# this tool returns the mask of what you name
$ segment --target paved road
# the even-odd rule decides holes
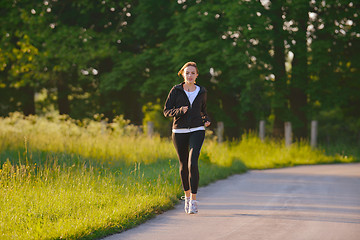
[[[340,165],[303,166],[291,168],[256,171],[251,171],[245,174],[233,176],[200,189],[198,193],[199,207],[199,215],[185,215],[182,204],[177,205],[175,209],[160,215],[136,228],[105,238],[107,240],[194,240],[229,240],[255,240],[260,239],[275,240],[360,240],[360,164],[346,164]]]

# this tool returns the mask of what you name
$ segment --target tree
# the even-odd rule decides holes
[[[303,0],[297,1],[290,2],[288,16],[289,20],[287,21],[293,23],[292,29],[289,40],[290,48],[294,55],[292,63],[289,100],[290,104],[290,108],[292,115],[293,130],[295,138],[299,139],[308,137],[308,118],[307,113],[308,109],[307,104],[308,106],[308,80],[309,76],[308,71],[308,34],[308,27],[310,7],[308,0]]]
[[[40,60],[44,55],[32,40],[34,38],[36,39],[40,33],[38,28],[41,24],[41,20],[33,17],[34,11],[31,7],[40,5],[25,0],[20,3],[2,2],[1,11],[1,15],[2,23],[0,27],[1,38],[0,57],[2,62],[0,83],[1,87],[0,92],[3,92],[2,97],[2,109],[1,114],[4,115],[11,111],[23,110],[24,115],[35,114],[35,109],[34,94],[36,89],[42,86],[45,74],[41,73]]]
[[[130,119],[136,124],[142,124],[143,113],[142,112],[142,106],[149,102],[156,102],[159,97],[163,99],[168,90],[173,78],[171,73],[175,72],[170,60],[172,54],[165,46],[168,32],[173,28],[173,22],[171,18],[175,10],[176,2],[163,0],[164,1],[145,1],[133,2],[131,9],[131,13],[121,37],[121,44],[117,44],[117,49],[112,56],[113,64],[110,71],[101,77],[101,91],[108,95],[109,93],[117,95],[116,101],[124,104],[118,104],[118,109],[125,114],[125,117]]]
[[[255,14],[248,11],[252,3],[236,3],[229,1],[202,1],[190,2],[180,1],[177,10],[172,19],[174,26],[168,35],[168,40],[162,46],[173,54],[171,61],[175,67],[175,71],[181,67],[184,62],[192,60],[198,63],[200,74],[198,82],[206,87],[209,92],[208,105],[210,114],[213,118],[213,127],[216,127],[216,120],[225,122],[226,135],[230,138],[240,136],[243,131],[256,128],[256,121],[267,111],[266,96],[263,92],[266,87],[264,70],[266,62],[256,61],[257,57],[270,45],[265,41],[261,41],[260,34],[257,30],[262,28],[257,26],[264,24]],[[259,51],[256,47],[263,48]]]
[[[76,118],[90,117],[96,113],[103,113],[109,121],[117,115],[123,114],[135,124],[142,124],[143,116],[142,108],[150,102],[157,103],[164,101],[171,87],[183,80],[175,74],[186,61],[194,61],[198,63],[200,74],[198,82],[206,87],[209,93],[208,108],[215,128],[217,121],[224,121],[227,138],[239,137],[243,132],[256,129],[258,120],[269,119],[273,126],[273,136],[283,136],[283,121],[292,121],[296,138],[306,138],[308,134],[307,126],[310,119],[337,115],[346,123],[341,125],[344,133],[359,135],[360,122],[356,104],[359,100],[359,47],[360,32],[359,25],[359,3],[354,3],[349,0],[299,1],[260,0],[256,1],[187,1],[183,0],[175,1],[97,1],[81,0],[47,1],[35,3],[28,0],[1,3],[0,50],[0,114],[5,115],[11,111],[21,110],[27,114],[35,114],[35,92],[47,92],[49,101],[54,103],[61,114],[68,114]]]
[[[72,111],[70,106],[72,101],[79,103],[79,98],[84,98],[84,92],[88,92],[87,102],[92,102],[100,99],[98,90],[99,82],[96,75],[100,74],[98,68],[107,62],[116,44],[117,34],[124,27],[121,24],[127,12],[123,10],[127,3],[118,3],[115,1],[107,1],[97,2],[84,0],[82,1],[61,1],[48,3],[43,9],[48,27],[48,35],[46,36],[47,56],[47,68],[53,78],[53,82],[57,89],[57,101],[60,114],[71,114],[76,115],[75,111]],[[96,107],[92,111],[100,111],[99,102],[95,104],[88,104]],[[75,92],[80,92],[78,99],[74,99],[78,94]],[[88,107],[87,111],[91,111]],[[83,89],[79,91],[76,89]]]
[[[358,10],[360,6],[358,2],[347,1],[330,1],[315,3],[311,3],[311,13],[313,17],[311,19],[312,32],[311,39],[311,56],[309,70],[311,77],[309,89],[310,95],[311,115],[313,118],[321,120],[323,125],[332,126],[337,131],[333,131],[329,126],[320,136],[325,137],[329,140],[341,139],[354,141],[355,139],[359,140],[360,125],[358,108],[360,84],[358,80],[360,66],[359,63],[360,58],[358,54],[360,47],[360,36],[359,15]]]

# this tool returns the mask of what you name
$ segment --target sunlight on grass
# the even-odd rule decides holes
[[[16,113],[8,118],[0,118],[0,199],[0,239],[94,239],[130,228],[161,212],[173,207],[182,194],[176,154],[171,141],[157,136],[150,138],[141,134],[138,129],[119,116],[114,123],[105,124],[100,121],[76,121],[63,116],[26,117]],[[296,143],[287,148],[280,142],[268,141],[262,142],[253,134],[243,135],[242,141],[225,142],[220,144],[210,138],[206,138],[200,158],[200,185],[204,185],[232,174],[244,172],[248,169],[261,169],[310,164],[358,161],[355,157],[336,154],[329,156],[321,150],[313,150],[306,142]]]

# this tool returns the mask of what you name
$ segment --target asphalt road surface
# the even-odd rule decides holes
[[[290,168],[258,171],[251,171],[245,174],[233,176],[199,189],[198,193],[199,207],[199,213],[195,215],[187,215],[183,210],[183,201],[173,209],[162,214],[133,229],[107,237],[106,240],[208,240],[240,240],[244,239],[249,240],[334,240],[360,240],[360,164],[339,164],[333,165],[302,166]]]

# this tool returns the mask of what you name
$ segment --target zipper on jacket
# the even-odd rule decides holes
[[[191,104],[189,99],[188,98],[187,94],[186,94],[184,89],[182,89],[182,91],[185,96],[185,97],[189,104],[189,109],[193,108],[192,107],[192,104]],[[196,97],[197,97],[197,96],[196,95]],[[196,98],[195,97],[195,99],[196,99]]]
[[[188,98],[187,94],[186,94],[184,89],[182,89],[183,92],[186,98],[189,103],[189,109],[193,108],[192,107],[192,105],[189,99]],[[201,93],[202,94],[204,93],[200,91],[199,92],[196,96],[193,102],[195,102],[195,101]]]
[[[196,96],[193,102],[195,102],[197,98],[198,98],[200,94],[203,94],[203,92],[200,92],[199,90],[199,92]],[[191,105],[192,105],[192,104],[191,103]]]

